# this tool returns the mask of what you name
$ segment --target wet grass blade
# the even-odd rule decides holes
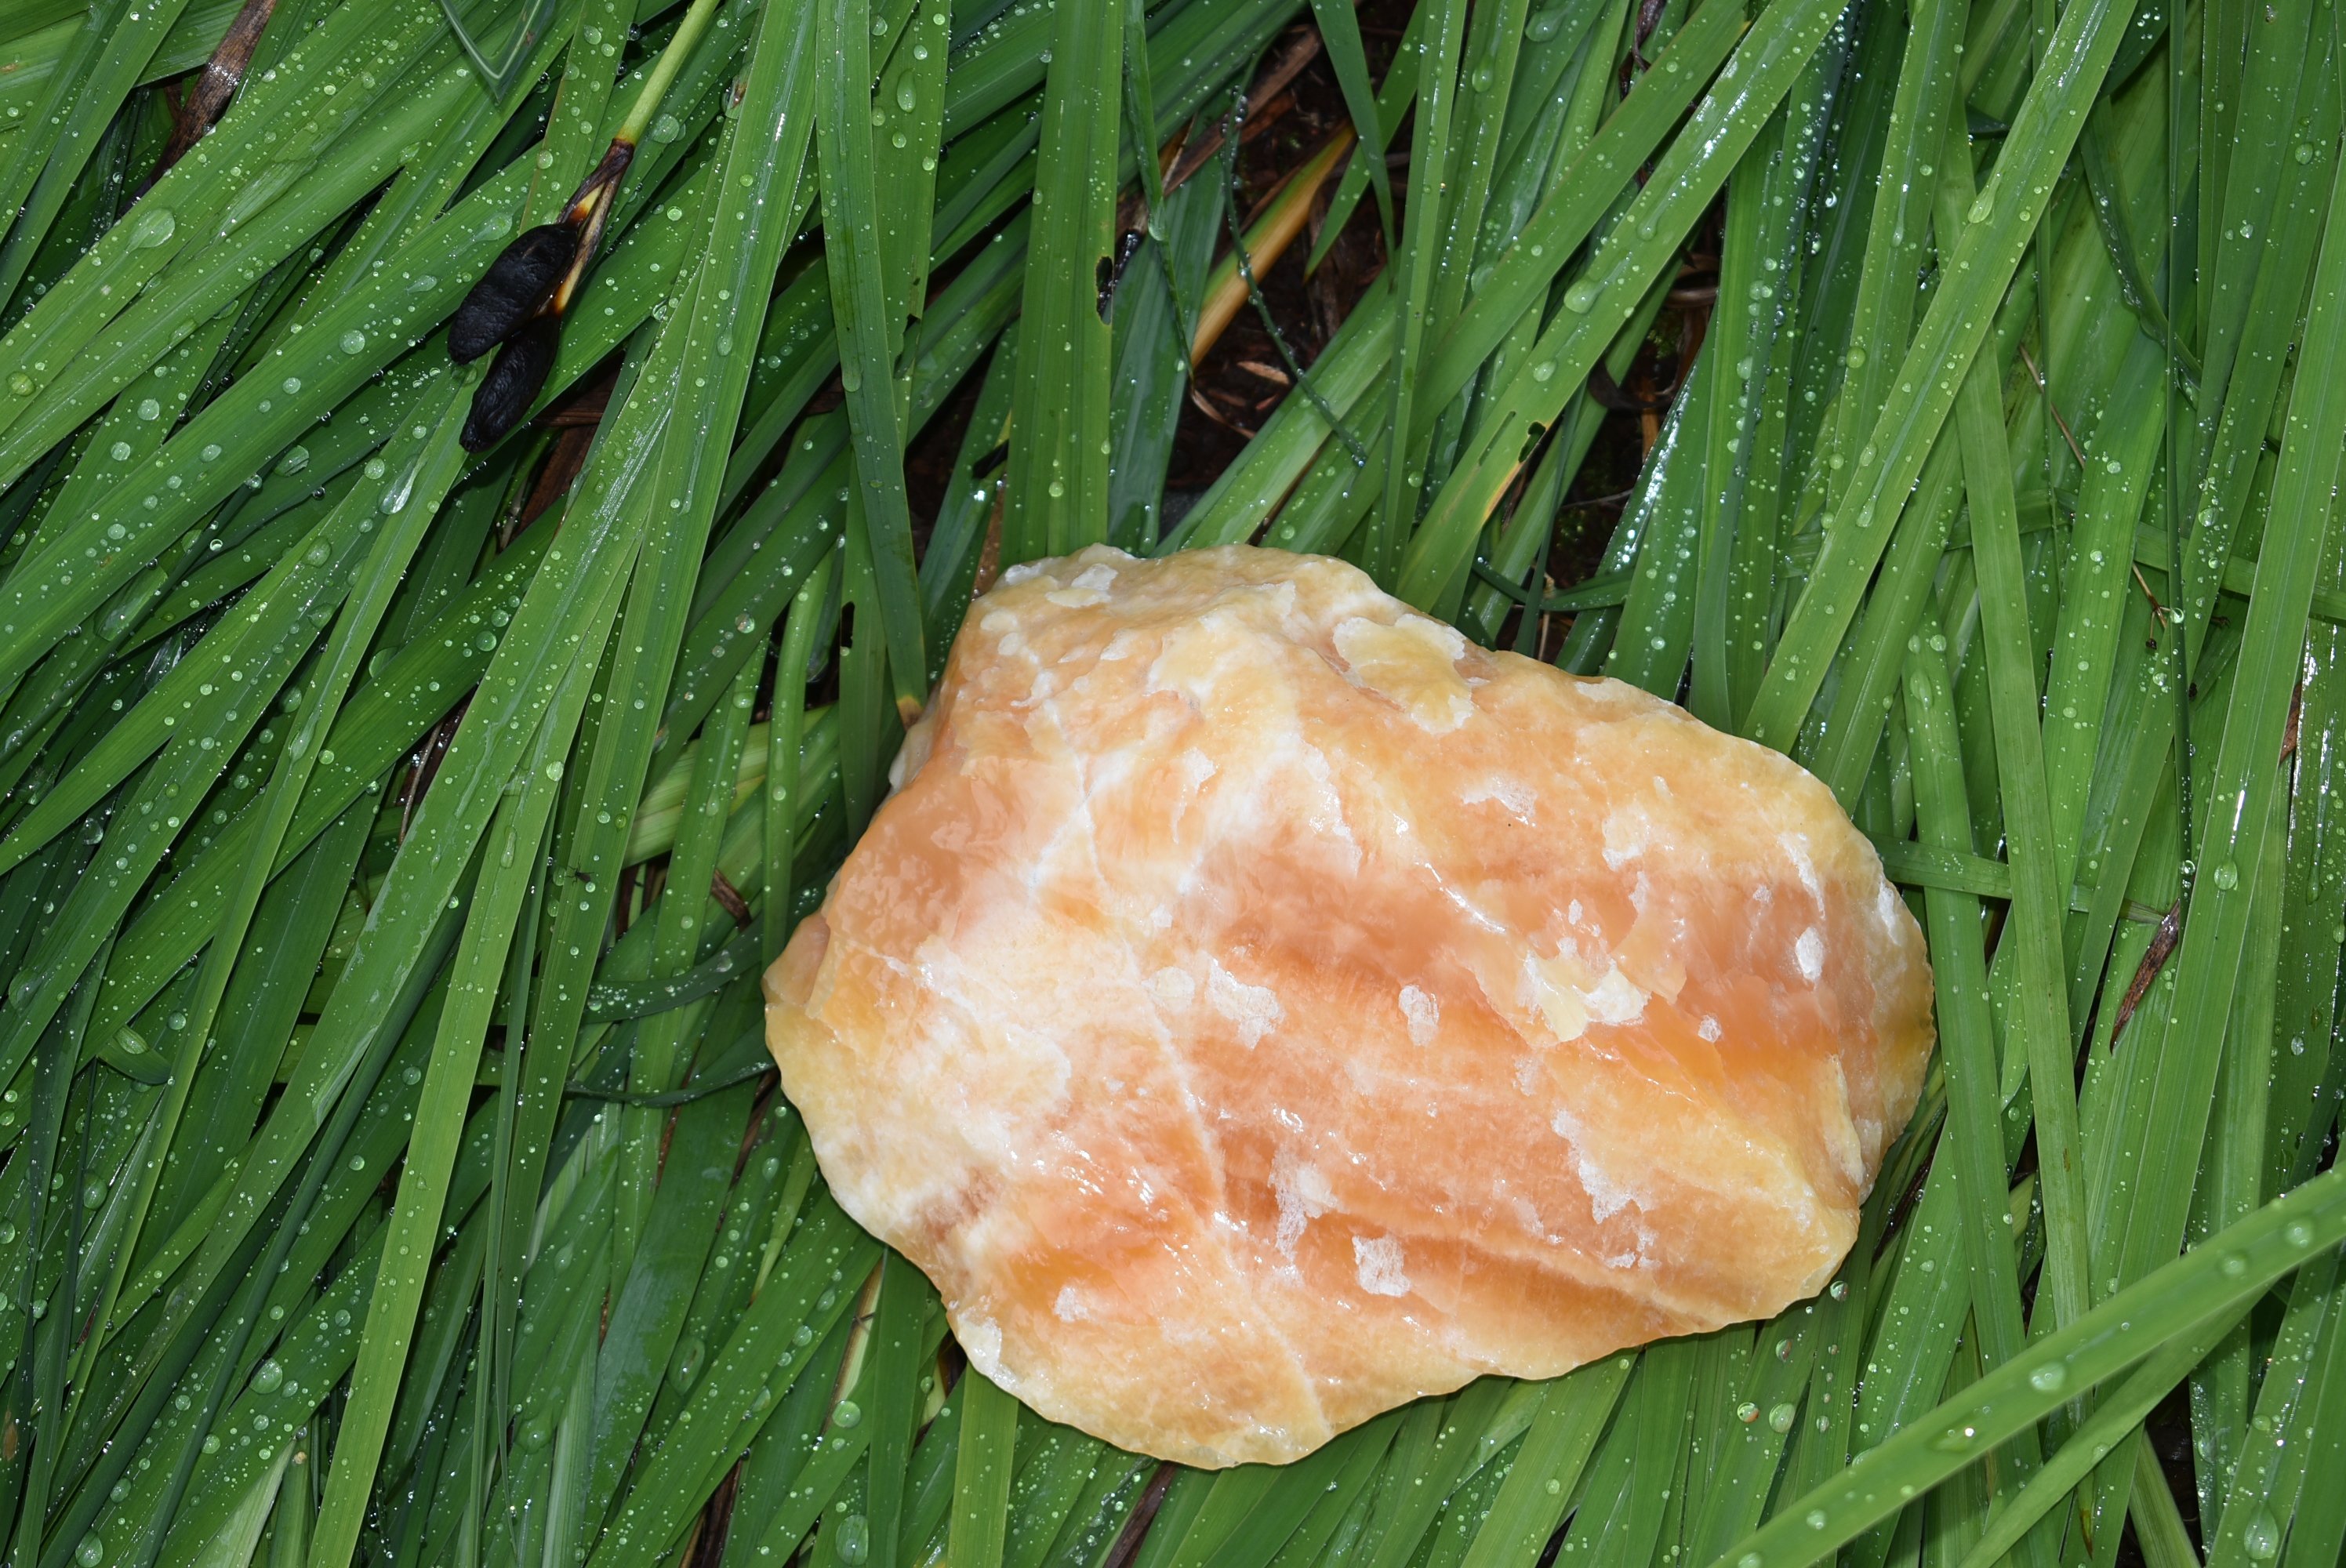
[[[1123,6],[1107,5],[1056,8],[1042,123],[1042,144],[1010,423],[1010,446],[1004,499],[1002,559],[1005,565],[1067,553],[1104,538],[1109,495],[1111,334],[1100,298],[1113,268],[1118,116],[1115,96],[1122,60]]]

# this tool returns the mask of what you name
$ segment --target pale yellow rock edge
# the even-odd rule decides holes
[[[935,1281],[972,1363],[1038,1410],[1130,1449],[1203,1466],[1293,1459],[1382,1410],[1490,1372],[1545,1378],[1624,1346],[1768,1315],[1821,1288],[1846,1252],[1886,1145],[1911,1115],[1933,1034],[1924,942],[1866,840],[1804,770],[1632,687],[1473,647],[1339,561],[1236,546],[1140,562],[1105,547],[1013,570],[973,608],[930,711],[907,739],[893,795],[767,978],[769,1041],[838,1201]]]

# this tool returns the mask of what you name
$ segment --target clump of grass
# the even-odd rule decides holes
[[[1159,6],[824,0],[280,1],[186,4],[26,10],[0,32],[0,1500],[14,1563],[635,1563],[1644,1564],[2338,1563],[2346,1527],[2346,1178],[2337,1175],[2346,561],[2331,516],[2346,433],[2346,232],[2335,7],[1855,0],[1421,0],[1382,74],[1350,7],[1320,0],[1174,0]],[[983,569],[1108,537],[1139,551],[1251,539],[1341,555],[1480,640],[1633,681],[1800,759],[1838,793],[1926,921],[1940,984],[1941,1060],[1837,1278],[1780,1319],[1612,1358],[1545,1385],[1488,1380],[1379,1418],[1285,1471],[1180,1471],[1046,1424],[959,1365],[933,1291],[839,1212],[764,1064],[755,982],[868,816]],[[1327,228],[1375,224],[1389,262],[1239,459],[1169,532],[1158,520],[1185,376],[1325,189]],[[1317,26],[1361,151],[1325,153],[1222,260],[1227,179],[1179,180],[1285,27]],[[1662,311],[1703,327],[1595,575],[1556,581],[1576,481]],[[976,377],[942,512],[914,524],[906,449]],[[192,146],[167,83],[219,47],[241,85]],[[484,423],[481,358],[555,320]],[[495,259],[555,223],[571,243],[536,272]],[[496,321],[463,303],[485,273],[515,283]]]

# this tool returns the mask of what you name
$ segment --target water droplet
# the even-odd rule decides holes
[[[520,1446],[525,1451],[534,1452],[543,1451],[551,1441],[551,1421],[548,1416],[541,1413],[525,1422],[518,1434]]]
[[[1993,216],[1994,205],[1992,194],[1984,189],[1975,199],[1966,213],[1966,221],[1974,224],[1985,222]]]
[[[2301,1249],[2308,1248],[2313,1245],[2314,1236],[2312,1228],[2308,1222],[2301,1219],[2291,1222],[2284,1227],[2283,1237],[2291,1247]]]
[[[860,391],[862,379],[860,368],[852,360],[842,362],[841,369],[842,384],[844,391],[852,394]]]
[[[309,465],[311,454],[305,446],[295,444],[288,449],[276,466],[279,473],[289,474],[300,473]]]
[[[859,1403],[852,1400],[842,1400],[833,1410],[833,1425],[842,1430],[852,1429],[858,1425],[863,1417]]]
[[[2219,1270],[2225,1277],[2236,1278],[2243,1275],[2247,1268],[2247,1259],[2238,1253],[2227,1252],[2221,1257],[2218,1265]]]
[[[1048,494],[1055,499],[1063,497],[1065,494],[1065,486],[1063,481],[1054,477],[1046,487]]]
[[[1780,1434],[1790,1432],[1798,1414],[1794,1406],[1790,1403],[1778,1403],[1770,1408],[1768,1413],[1768,1423],[1771,1430]]]
[[[715,352],[720,356],[729,355],[734,347],[734,340],[729,332],[719,336],[714,344]]]
[[[671,1376],[679,1391],[689,1390],[706,1361],[706,1344],[698,1336],[687,1336],[678,1344],[671,1369]]]
[[[2210,879],[2216,888],[2224,891],[2235,890],[2239,883],[2239,872],[2235,863],[2228,860],[2216,864],[2210,871]]]
[[[116,1046],[126,1055],[142,1055],[148,1049],[147,1040],[135,1030],[126,1024],[117,1030],[115,1038]]]
[[[1744,1401],[1737,1407],[1736,1414],[1739,1420],[1747,1425],[1756,1424],[1760,1412],[1757,1404],[1749,1401]]]
[[[1572,284],[1566,290],[1563,300],[1564,308],[1576,314],[1585,314],[1593,309],[1602,291],[1600,286],[1592,280],[1585,278]]]
[[[2053,1362],[2034,1370],[2029,1375],[2030,1385],[2038,1391],[2045,1393],[2058,1392],[2066,1384],[2067,1377],[2066,1366],[2059,1362]]]
[[[1823,1530],[1829,1522],[1829,1516],[1821,1509],[1810,1509],[1804,1516],[1804,1521],[1811,1530]]]
[[[1836,1279],[1830,1286],[1827,1293],[1831,1299],[1838,1301],[1846,1299],[1849,1292],[1849,1288],[1845,1280]]]
[[[339,340],[339,346],[345,354],[357,355],[363,351],[367,344],[366,335],[359,330],[352,329],[342,333]]]
[[[138,417],[144,421],[151,422],[160,417],[161,406],[158,401],[151,397],[142,399],[137,406]]]
[[[75,1552],[75,1561],[84,1568],[97,1568],[105,1560],[106,1545],[101,1536],[92,1532],[84,1535],[77,1543]]]
[[[649,131],[650,139],[662,144],[673,143],[681,136],[683,128],[678,119],[673,114],[662,114],[655,121]]]
[[[1495,80],[1495,76],[1491,66],[1486,63],[1476,66],[1470,76],[1470,83],[1476,93],[1486,93],[1491,89]]]
[[[176,216],[167,208],[142,208],[131,234],[132,244],[142,249],[151,249],[168,242],[176,231]]]
[[[254,1371],[250,1382],[251,1390],[261,1395],[275,1391],[283,1383],[284,1372],[280,1364],[272,1359],[263,1361]]]
[[[133,454],[133,449],[128,442],[117,440],[112,443],[109,449],[109,454],[112,460],[117,462],[128,461]]]
[[[303,384],[299,378],[287,376],[281,383],[284,392],[288,396],[299,394]]]
[[[2279,1523],[2268,1507],[2259,1502],[2250,1516],[2242,1532],[2242,1549],[2249,1558],[2261,1562],[2271,1561],[2279,1554],[2281,1540]]]
[[[103,1183],[93,1181],[86,1185],[80,1196],[82,1206],[86,1208],[96,1208],[103,1202],[107,1195],[107,1188]]]
[[[851,1514],[838,1520],[836,1547],[838,1558],[843,1563],[853,1565],[867,1563],[870,1552],[870,1533],[866,1516],[860,1514]]]
[[[1764,1568],[1764,1560],[1758,1552],[1747,1552],[1738,1560],[1737,1568]]]
[[[1564,17],[1564,6],[1554,6],[1535,13],[1527,19],[1525,25],[1525,36],[1533,42],[1545,42],[1553,38],[1560,29]]]
[[[1947,1429],[1929,1445],[1937,1451],[1953,1453],[1967,1451],[1972,1446],[1976,1436],[1976,1429],[1967,1426]]]
[[[909,113],[917,107],[917,97],[913,82],[908,78],[900,81],[895,97],[900,109]]]
[[[1544,384],[1552,379],[1556,372],[1556,366],[1553,361],[1544,361],[1536,363],[1532,367],[1532,374],[1535,382]]]
[[[201,449],[199,455],[204,462],[209,463],[218,460],[221,454],[222,448],[216,443],[209,443]]]

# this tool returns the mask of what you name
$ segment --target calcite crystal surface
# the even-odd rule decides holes
[[[1238,546],[1142,561],[1102,547],[1013,571],[974,606],[929,711],[907,739],[895,791],[767,978],[770,1043],[837,1199],[934,1280],[971,1362],[1038,1410],[1131,1449],[1201,1466],[1290,1460],[1394,1404],[1489,1373],[1551,1376],[1621,1347],[1770,1314],[1824,1286],[1847,1250],[1884,1147],[1911,1114],[1932,1039],[1930,978],[1920,931],[1827,789],[1780,755],[1719,733],[1636,688],[1476,648],[1338,561]]]

